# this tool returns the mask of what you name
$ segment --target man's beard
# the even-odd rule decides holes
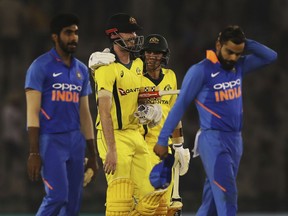
[[[229,61],[224,59],[220,51],[218,55],[217,56],[217,57],[223,69],[228,70],[232,70],[234,67],[236,63],[236,61]]]
[[[75,53],[78,43],[76,42],[71,42],[66,44],[60,39],[58,40],[59,46],[64,52],[68,54],[72,54]],[[69,45],[73,45],[76,47],[69,47]]]

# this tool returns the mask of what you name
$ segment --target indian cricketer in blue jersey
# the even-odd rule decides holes
[[[200,129],[196,136],[194,151],[194,155],[200,155],[207,177],[205,181],[202,200],[202,204],[197,213],[197,216],[217,215],[222,216],[232,216],[236,215],[237,209],[237,193],[236,178],[243,149],[242,137],[241,135],[243,111],[242,104],[242,84],[243,76],[256,69],[258,69],[275,61],[277,57],[277,53],[269,48],[251,39],[247,39],[239,26],[228,26],[219,35],[216,42],[216,50],[208,50],[206,59],[192,66],[187,72],[184,78],[180,94],[166,121],[158,138],[158,141],[154,148],[154,152],[162,159],[168,154],[168,138],[182,117],[185,111],[194,99],[198,111],[200,122]],[[244,51],[249,53],[244,55]]]
[[[84,162],[86,142],[89,155],[87,165],[95,173],[98,169],[96,149],[94,141],[94,133],[92,120],[89,108],[88,95],[92,93],[90,85],[88,69],[85,65],[73,56],[78,44],[78,31],[79,19],[74,14],[59,14],[53,18],[50,24],[51,35],[54,46],[51,50],[37,58],[30,66],[26,75],[25,87],[27,104],[27,123],[30,151],[27,165],[29,178],[34,181],[39,179],[41,169],[41,175],[45,188],[46,194],[36,215],[39,216],[55,216],[53,215],[74,216],[79,215],[83,184],[84,174]]]

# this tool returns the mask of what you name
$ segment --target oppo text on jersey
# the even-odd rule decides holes
[[[235,87],[236,85],[240,86],[241,82],[241,80],[240,79],[236,79],[238,80],[234,80],[229,82],[218,83],[213,86],[214,89],[217,90],[223,89],[224,90],[226,89]]]
[[[52,90],[52,96],[51,100],[54,101],[71,102],[78,103],[79,101],[79,92],[81,92],[82,88],[82,86],[78,86],[74,84],[62,83],[56,83],[52,85],[53,89],[57,89],[56,90]]]
[[[59,89],[64,91],[65,90],[72,91],[76,91],[74,90],[81,92],[82,88],[82,86],[78,86],[74,84],[62,83],[56,83],[52,85],[53,88],[58,90]]]

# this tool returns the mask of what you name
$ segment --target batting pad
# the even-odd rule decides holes
[[[183,206],[182,202],[178,201],[173,201],[169,207],[168,210],[167,216],[174,216],[176,212],[177,213],[179,210],[180,212]]]
[[[152,216],[154,215],[156,210],[159,205],[160,201],[165,193],[167,192],[167,189],[161,189],[152,192],[146,195],[142,198],[139,201],[135,208],[129,215],[130,216]]]
[[[124,178],[117,178],[110,183],[109,182],[107,191],[106,208],[106,216],[121,216],[128,215],[128,213],[132,210],[134,205],[134,201],[132,197],[134,189],[134,184],[130,179]]]
[[[159,205],[156,210],[154,214],[154,216],[166,216],[168,211],[167,200],[166,202],[165,194],[164,194],[161,199]]]

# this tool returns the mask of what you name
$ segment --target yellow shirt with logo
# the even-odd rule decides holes
[[[146,142],[149,143],[156,144],[158,137],[170,110],[176,101],[177,95],[165,95],[160,98],[158,98],[154,100],[150,100],[149,103],[156,103],[161,105],[162,111],[162,119],[160,123],[156,126],[152,128],[150,128],[146,126],[141,127],[141,133],[145,138]],[[155,87],[159,89],[160,90],[176,90],[177,88],[177,81],[176,76],[173,70],[169,69],[162,68],[163,79],[161,81],[158,85],[155,85],[153,81],[146,76],[143,77],[142,83],[142,87]]]
[[[134,113],[137,109],[138,105],[137,99],[138,100],[139,89],[141,85],[141,81],[143,77],[143,63],[141,59],[137,57],[131,64],[130,68],[128,68],[119,62],[115,62],[106,66],[99,67],[94,74],[94,78],[96,86],[96,101],[97,99],[97,92],[102,89],[104,89],[112,93],[112,104],[111,113],[113,124],[114,129],[118,130],[125,129],[135,129],[139,128],[138,119],[134,117]],[[96,122],[96,129],[102,130],[99,113],[98,111]]]

